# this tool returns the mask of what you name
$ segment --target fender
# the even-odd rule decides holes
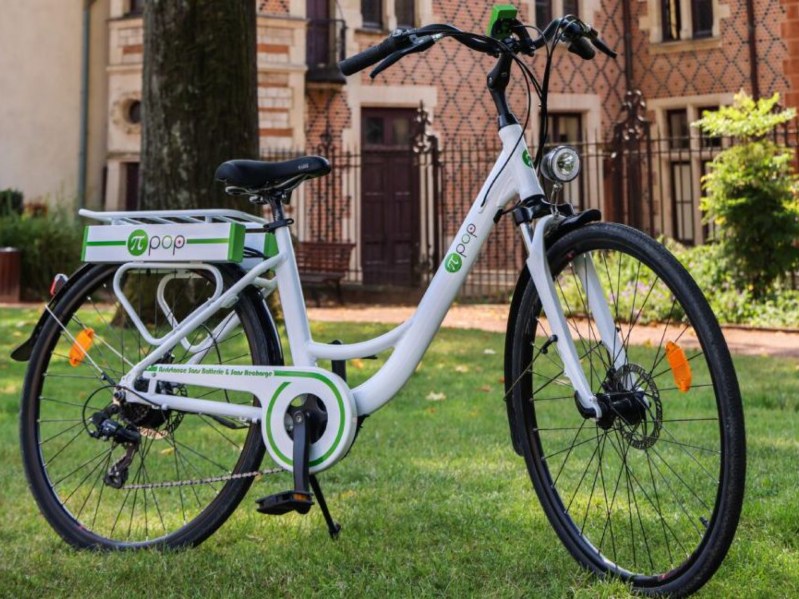
[[[258,311],[261,328],[266,332],[270,356],[275,365],[280,365],[284,364],[283,352],[275,321],[265,299],[262,299],[262,310]],[[36,342],[48,320],[51,316],[49,310],[44,310],[28,339],[11,352],[11,358],[16,361],[25,362],[29,360]],[[78,268],[61,288],[48,302],[47,307],[53,311],[58,303],[72,287],[78,283],[96,264],[86,263]]]
[[[518,430],[515,410],[510,398],[513,381],[511,372],[512,338],[512,328],[517,318],[521,303],[523,293],[531,279],[529,269],[525,266],[521,271],[513,292],[506,330],[504,360],[505,400],[513,449],[518,455],[523,456],[522,447],[519,436],[522,432]],[[601,212],[595,209],[591,209],[563,219],[554,227],[550,228],[545,239],[547,248],[551,247],[554,243],[571,231],[601,220]]]
[[[43,328],[47,321],[51,316],[48,310],[44,310],[28,339],[9,354],[13,360],[20,362],[25,362],[29,360],[34,346]],[[67,291],[71,288],[92,268],[93,264],[85,263],[69,276],[66,282],[48,302],[47,307],[53,310],[57,304]]]

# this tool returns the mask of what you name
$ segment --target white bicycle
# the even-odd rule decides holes
[[[498,219],[513,218],[529,255],[513,295],[506,336],[505,395],[513,448],[524,461],[544,510],[563,543],[580,564],[601,575],[617,575],[645,593],[682,594],[696,590],[715,573],[734,538],[743,498],[745,467],[744,425],[739,389],[729,352],[716,320],[697,285],[665,248],[640,232],[621,225],[600,223],[598,211],[575,212],[569,204],[547,201],[538,177],[539,170],[558,190],[580,170],[576,151],[560,146],[545,155],[546,89],[554,44],[563,43],[583,58],[593,58],[594,47],[612,55],[590,27],[573,17],[558,18],[534,39],[508,6],[495,8],[488,35],[466,33],[446,24],[396,32],[383,43],[340,63],[347,75],[383,60],[375,72],[446,37],[498,58],[487,83],[497,109],[502,150],[412,318],[378,338],[351,344],[320,344],[311,335],[284,206],[301,181],[329,173],[327,160],[313,156],[277,163],[237,160],[222,164],[216,173],[229,189],[271,209],[269,220],[230,210],[82,213],[107,224],[86,228],[83,268],[54,282],[53,296],[29,340],[12,354],[29,362],[20,409],[22,454],[30,488],[45,518],[68,543],[80,547],[108,549],[198,545],[228,518],[258,476],[292,471],[295,488],[257,500],[262,513],[308,512],[316,498],[333,537],[340,531],[325,503],[317,475],[347,456],[363,420],[394,397],[413,373]],[[541,136],[536,160],[531,159],[520,124],[509,109],[504,92],[515,64],[542,98]],[[394,350],[376,374],[353,389],[346,382],[345,362]],[[282,344],[264,298],[277,288],[282,301],[291,365],[284,365]],[[519,57],[546,48],[547,58],[542,87]],[[265,450],[275,464],[260,468]],[[333,362],[331,372],[319,366],[321,360]]]

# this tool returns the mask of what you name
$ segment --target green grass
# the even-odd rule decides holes
[[[27,490],[19,453],[17,412],[25,365],[0,358],[0,596],[118,596],[143,595],[174,596],[430,596],[626,596],[627,588],[619,582],[600,582],[579,568],[561,545],[538,504],[522,462],[511,450],[502,395],[502,336],[478,331],[442,330],[415,375],[393,402],[368,419],[349,457],[321,477],[332,513],[344,528],[339,541],[331,542],[318,509],[305,516],[264,517],[254,510],[254,499],[287,487],[289,479],[256,483],[233,517],[200,548],[175,553],[151,552],[101,554],[70,549],[48,526]],[[736,361],[746,409],[749,457],[746,504],[736,540],[721,568],[700,594],[707,597],[748,596],[799,596],[799,381],[796,361],[740,356]],[[39,315],[31,310],[4,309],[0,311],[0,355],[5,355],[25,338]],[[315,325],[315,338],[351,341],[388,330],[380,325]],[[350,368],[351,381],[363,380],[377,365],[365,360],[361,368]],[[445,399],[433,402],[428,397],[444,393]]]

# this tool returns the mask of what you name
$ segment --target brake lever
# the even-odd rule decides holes
[[[423,37],[412,39],[412,45],[404,49],[394,52],[377,65],[371,72],[369,76],[373,79],[380,73],[394,64],[402,58],[410,54],[424,51],[430,48],[440,36],[432,35],[428,35]]]
[[[615,59],[617,57],[617,53],[608,46],[604,41],[600,39],[597,31],[591,26],[588,34],[588,38],[592,44],[596,48],[611,58]]]
[[[581,46],[582,44],[578,43],[580,39],[587,39],[593,47],[610,57],[616,59],[617,53],[608,46],[605,42],[600,39],[597,31],[590,25],[575,17],[571,17],[568,24],[565,29],[566,39],[570,39],[572,43]],[[581,56],[580,51],[576,46],[574,49],[570,46],[569,50]],[[583,47],[582,51],[587,52],[588,48]],[[569,19],[569,15],[563,19]]]

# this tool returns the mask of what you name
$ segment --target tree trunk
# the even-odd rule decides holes
[[[224,161],[235,158],[259,158],[256,52],[256,10],[254,0],[147,0],[144,11],[143,126],[141,179],[139,204],[142,209],[175,209],[231,207],[248,210],[250,205],[246,200],[230,207],[232,198],[225,195],[221,184],[214,181],[215,168]]]

